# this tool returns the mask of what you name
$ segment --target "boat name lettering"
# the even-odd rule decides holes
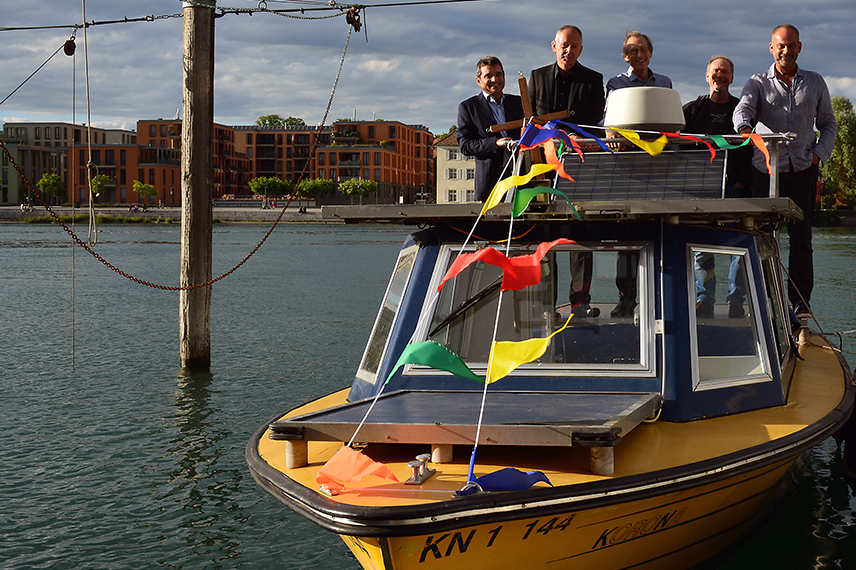
[[[540,526],[538,526],[542,519],[538,519],[525,526],[527,530],[523,537],[523,541],[529,538],[533,530],[538,527],[536,532],[546,535],[553,530],[561,530],[563,531],[569,526],[575,515],[571,515],[565,518],[559,523],[559,517],[555,517]]]
[[[592,550],[605,547],[627,541],[652,532],[663,530],[678,523],[685,511],[686,507],[682,509],[673,511],[669,513],[656,515],[655,517],[648,519],[641,519],[632,523],[628,523],[624,525],[605,529],[601,535],[592,546]]]
[[[469,546],[473,537],[476,533],[476,529],[472,529],[464,541],[463,536],[461,532],[455,532],[450,541],[444,556],[440,550],[440,544],[451,535],[447,533],[435,540],[433,535],[428,537],[419,560],[420,563],[424,562],[429,552],[437,559],[450,556],[456,546],[461,554],[465,553]],[[496,534],[500,529],[495,529],[494,535],[491,537],[489,545],[493,543]]]

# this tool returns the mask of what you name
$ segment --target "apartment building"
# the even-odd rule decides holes
[[[432,136],[426,127],[419,125],[408,125],[395,121],[337,121],[331,127],[303,126],[263,127],[253,125],[234,127],[237,133],[236,148],[250,159],[251,177],[272,176],[296,183],[301,177],[327,179],[339,182],[355,178],[376,181],[379,191],[366,199],[370,202],[389,203],[421,201],[434,187]],[[351,200],[335,193],[317,198],[318,203],[341,203]]]
[[[433,137],[426,127],[393,121],[340,121],[321,129],[316,126],[275,127],[214,125],[213,140],[213,198],[250,195],[249,180],[263,176],[277,177],[295,183],[301,178],[322,178],[340,182],[356,177],[377,182],[379,191],[366,199],[371,203],[423,202],[429,200],[434,188],[434,158]],[[67,201],[87,202],[87,165],[91,158],[94,174],[106,174],[111,180],[97,201],[103,203],[161,202],[167,205],[179,205],[181,200],[180,160],[182,128],[181,119],[160,119],[138,120],[136,132],[92,128],[92,143],[88,143],[90,131],[84,126],[60,123],[19,123],[7,125],[11,142],[25,148],[17,151],[21,157],[19,164],[32,165],[34,184],[45,171],[60,174],[70,192]],[[4,202],[15,202],[27,195],[4,181],[16,182],[3,165]],[[132,190],[135,179],[153,185],[158,195],[150,200],[140,197]],[[350,199],[334,193],[317,198],[317,203],[348,203]]]
[[[63,122],[12,122],[4,124],[3,140],[13,159],[23,170],[27,179],[35,185],[44,174],[52,173],[60,176],[67,188],[75,186],[75,182],[69,178],[70,174],[67,158],[72,147],[88,145],[90,137],[94,145],[136,145],[136,132],[120,129],[106,129]],[[20,203],[32,193],[10,163],[5,153],[2,158],[2,170],[0,170],[0,203]]]

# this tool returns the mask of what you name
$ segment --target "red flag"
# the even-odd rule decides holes
[[[358,482],[368,475],[372,475],[393,481],[398,482],[396,476],[383,464],[375,461],[358,451],[348,446],[342,446],[331,459],[323,465],[316,475],[316,482],[320,484],[326,484],[329,488],[344,489],[342,482]]]
[[[485,263],[499,267],[504,270],[501,289],[505,291],[510,290],[519,290],[531,285],[537,284],[541,279],[541,260],[549,249],[559,244],[573,244],[577,242],[564,238],[560,238],[553,241],[539,244],[535,252],[531,254],[509,258],[493,248],[486,248],[473,253],[461,253],[452,264],[438,287],[439,292],[446,281],[456,276],[472,263],[479,260]]]

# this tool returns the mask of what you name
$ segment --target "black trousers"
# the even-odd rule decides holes
[[[791,164],[788,171],[779,173],[779,196],[789,198],[804,212],[804,219],[788,222],[789,248],[788,273],[790,277],[788,281],[788,299],[793,306],[802,305],[809,307],[813,286],[812,218],[815,205],[819,170],[817,164],[795,173]],[[752,193],[755,197],[769,196],[769,174],[753,168]]]

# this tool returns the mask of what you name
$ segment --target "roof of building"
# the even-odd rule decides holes
[[[435,142],[435,146],[455,146],[455,147],[459,146],[457,135],[455,130],[445,136],[436,140]]]

